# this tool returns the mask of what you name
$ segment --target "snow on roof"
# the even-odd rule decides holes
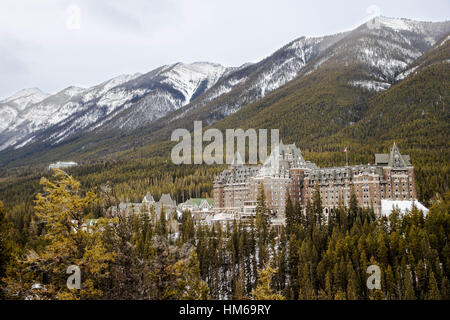
[[[234,215],[229,213],[218,213],[217,215],[216,213],[212,219],[214,221],[221,221],[226,220],[224,221],[234,220]]]
[[[424,214],[427,214],[429,210],[422,204],[419,201],[415,200],[381,200],[381,211],[382,215],[387,216],[389,216],[393,209],[399,209],[401,214],[407,213],[405,212],[407,211],[411,211],[414,205],[418,208],[416,209],[423,211]]]

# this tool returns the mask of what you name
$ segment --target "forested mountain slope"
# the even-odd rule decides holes
[[[82,119],[92,112],[97,112],[95,105],[89,107],[84,115],[78,114],[39,132],[38,136],[29,141],[23,142],[17,150],[11,148],[0,153],[0,163],[5,169],[26,165],[42,165],[52,161],[70,159],[86,163],[100,159],[117,158],[118,154],[135,158],[138,149],[169,139],[172,131],[177,128],[192,129],[194,120],[202,120],[205,125],[210,125],[237,112],[246,105],[250,106],[241,116],[249,117],[249,125],[270,125],[264,119],[271,110],[277,109],[275,119],[283,119],[281,128],[282,132],[287,128],[296,128],[298,137],[311,134],[303,147],[309,148],[319,139],[330,135],[360,120],[364,114],[367,98],[408,77],[408,68],[428,50],[447,34],[450,29],[450,22],[421,22],[403,19],[395,19],[380,17],[376,28],[366,23],[351,31],[330,36],[314,38],[300,38],[288,44],[262,61],[237,68],[224,69],[219,66],[207,67],[214,72],[207,72],[208,86],[200,85],[194,90],[175,90],[176,82],[168,88],[160,86],[136,100],[131,101],[86,127]],[[148,87],[147,74],[128,81],[114,89],[135,92]],[[167,107],[157,95],[161,88],[172,94],[172,98],[180,97],[180,101]],[[161,80],[158,75],[180,68],[178,64],[152,73],[155,83],[164,83],[177,77],[173,75]],[[259,115],[253,114],[269,104],[273,107]],[[292,123],[300,116],[308,121]],[[236,127],[231,119],[226,122],[231,128]],[[188,88],[189,81],[184,81],[183,88]],[[242,118],[236,123],[240,125],[247,118]],[[265,122],[259,124],[257,118]],[[161,155],[167,150],[159,150]]]

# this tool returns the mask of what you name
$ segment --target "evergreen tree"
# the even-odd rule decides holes
[[[209,289],[206,283],[201,279],[200,274],[199,263],[195,251],[191,250],[188,258],[177,261],[174,265],[173,268],[176,278],[175,282],[173,296],[170,298],[186,300],[205,300],[209,298]]]
[[[299,249],[300,251],[299,242],[295,234],[292,234],[289,239],[288,246],[288,263],[289,279],[289,283],[288,290],[290,299],[295,300],[298,298],[299,290],[299,268],[298,270],[299,262]]]
[[[429,300],[440,300],[441,298],[441,294],[440,294],[436,279],[434,274],[432,270],[430,273],[428,287],[428,291],[426,295],[426,299]]]
[[[182,215],[181,236],[182,243],[191,242],[194,240],[195,236],[194,219],[193,221],[192,214],[189,212],[183,212]]]
[[[10,262],[12,250],[10,240],[9,233],[10,233],[3,204],[0,200],[0,299],[4,298],[3,297],[3,285],[4,287],[3,279],[6,275],[6,269]]]
[[[160,215],[157,227],[157,233],[161,236],[166,237],[168,232],[167,226],[166,211],[164,207],[164,205],[162,205],[161,208]]]
[[[293,204],[291,200],[290,194],[291,193],[287,192],[286,206],[285,210],[286,224],[286,232],[288,236],[296,229],[297,220],[296,217],[296,213]]]
[[[413,282],[412,283],[411,273],[407,268],[404,273],[405,277],[404,282],[404,299],[407,300],[415,300],[416,298],[414,291]]]
[[[255,221],[256,219],[256,228],[258,236],[258,264],[259,268],[263,268],[263,267],[267,262],[269,257],[268,252],[268,246],[270,222],[268,210],[266,204],[264,187],[261,183],[259,189],[257,201],[256,214]]]
[[[277,270],[270,267],[271,266],[266,266],[266,267],[258,271],[258,283],[255,289],[251,293],[253,300],[284,300],[284,297],[280,293],[274,292],[271,286],[272,279]]]
[[[347,224],[349,230],[352,226],[355,221],[359,211],[358,204],[358,202],[354,186],[351,186],[350,191],[350,197],[349,208],[347,218],[348,216],[348,220]]]
[[[318,224],[319,228],[324,225],[325,220],[324,219],[322,203],[320,188],[319,188],[318,184],[316,184],[314,190],[312,206],[312,209],[314,217],[313,224]]]
[[[35,203],[36,218],[43,226],[43,233],[40,238],[45,245],[39,252],[30,251],[27,255],[26,262],[21,264],[21,268],[18,273],[26,274],[25,278],[29,279],[32,283],[16,283],[21,289],[22,294],[28,297],[32,292],[32,285],[37,282],[46,287],[39,294],[40,298],[77,299],[84,299],[99,298],[104,294],[100,289],[102,283],[108,276],[107,267],[114,258],[114,254],[108,251],[102,237],[102,232],[107,224],[101,219],[94,223],[90,223],[86,218],[97,197],[90,191],[83,198],[80,191],[80,183],[71,176],[60,170],[55,170],[53,182],[43,177],[40,184],[44,186],[44,193],[37,195]],[[76,265],[81,269],[82,277],[81,290],[69,290],[66,285],[66,270],[71,265]]]

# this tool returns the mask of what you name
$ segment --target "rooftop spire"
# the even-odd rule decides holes
[[[398,148],[395,142],[394,143],[390,153],[389,158],[388,166],[396,168],[408,167],[407,166],[403,158],[400,153]]]
[[[244,163],[241,156],[239,152],[236,152],[231,165],[233,167],[239,167],[244,165]]]

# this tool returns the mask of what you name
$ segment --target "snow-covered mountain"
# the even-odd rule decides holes
[[[409,66],[413,62],[421,56],[450,31],[450,22],[423,22],[404,19],[399,19],[383,17],[377,17],[347,34],[345,38],[338,42],[327,51],[322,54],[305,69],[306,75],[315,71],[326,64],[328,67],[333,65],[348,66],[357,64],[360,68],[360,72],[354,75],[354,78],[349,80],[348,84],[371,91],[379,91],[386,90],[393,84],[405,77],[400,76]]]
[[[422,22],[405,19],[397,19],[382,17],[375,19],[372,25],[365,25],[357,31],[357,42],[352,48],[356,57],[370,68],[368,77],[371,80],[365,79],[356,79],[353,84],[364,87],[370,90],[380,91],[388,88],[397,81],[402,79],[397,76],[406,70],[408,66],[421,56],[446,34],[450,31],[450,22],[440,23]]]
[[[286,45],[258,63],[244,65],[231,71],[227,74],[210,89],[197,99],[181,112],[174,114],[170,121],[186,117],[191,113],[198,120],[204,120],[208,125],[215,121],[235,112],[246,105],[264,97],[271,92],[295,78],[299,72],[304,67],[313,59],[321,53],[325,51],[332,45],[344,37],[345,33],[335,35],[315,38],[308,38],[302,37]]]
[[[20,113],[30,105],[37,103],[43,100],[49,96],[49,94],[43,92],[37,88],[31,88],[29,89],[25,89],[20,91],[6,99],[0,101],[0,119],[3,119],[0,123],[0,133],[9,127],[13,123]]]
[[[374,21],[364,24],[351,31],[325,37],[309,38],[302,37],[290,43],[258,63],[242,67],[226,75],[215,85],[192,103],[178,112],[170,113],[160,121],[151,123],[148,131],[163,132],[157,136],[168,137],[168,132],[176,127],[189,125],[194,120],[202,120],[207,124],[211,124],[262,98],[295,78],[307,76],[314,72],[321,70],[326,73],[337,69],[342,70],[356,65],[351,74],[346,75],[347,84],[372,92],[385,90],[398,81],[395,77],[406,70],[410,64],[432,47],[436,42],[450,32],[450,22],[423,22],[401,19],[379,17]]]
[[[90,129],[100,129],[105,130],[117,128],[127,130],[131,130],[157,119],[165,115],[171,111],[176,110],[190,103],[214,85],[224,75],[230,70],[218,64],[203,62],[196,62],[191,64],[179,63],[168,66],[164,66],[125,84],[117,89],[126,92],[130,92],[144,90],[145,94],[142,98],[130,104],[125,104],[118,112],[107,114],[109,115],[97,123]]]
[[[198,62],[190,64],[179,63],[161,67],[146,74],[122,75],[88,89],[73,87],[67,88],[53,95],[40,94],[38,100],[38,91],[26,90],[2,101],[0,105],[0,115],[6,120],[0,128],[2,132],[0,136],[0,150],[10,147],[19,148],[38,139],[52,143],[57,143],[68,137],[85,129],[90,130],[101,127],[105,123],[109,122],[120,112],[124,111],[133,105],[133,113],[110,124],[118,128],[135,127],[143,119],[152,120],[164,115],[168,112],[179,108],[187,104],[214,84],[228,69],[217,64]]]
[[[35,141],[34,133],[47,129],[90,107],[89,102],[101,96],[112,88],[124,82],[134,78],[139,75],[132,76],[121,76],[110,80],[92,88],[87,89],[71,86],[53,95],[45,94],[36,89],[28,90],[19,92],[11,97],[3,100],[4,104],[0,104],[0,114],[8,112],[10,105],[17,100],[27,102],[16,107],[14,116],[9,119],[8,123],[0,135],[0,150],[4,149],[10,146],[18,148]]]
[[[179,63],[160,67],[145,74],[123,75],[88,89],[72,87],[67,88],[53,95],[44,94],[36,89],[26,90],[0,102],[0,117],[5,120],[0,125],[0,151],[9,147],[19,148],[34,142],[55,145],[71,137],[87,135],[115,130],[129,132],[144,127],[149,132],[172,129],[179,125],[201,119],[207,124],[211,124],[264,97],[297,77],[305,77],[319,69],[357,65],[359,69],[345,79],[349,85],[372,91],[386,90],[393,84],[407,77],[412,64],[437,42],[450,32],[450,22],[423,22],[401,19],[379,17],[351,31],[329,36],[310,38],[302,37],[286,45],[258,63],[229,68],[209,62]]]

